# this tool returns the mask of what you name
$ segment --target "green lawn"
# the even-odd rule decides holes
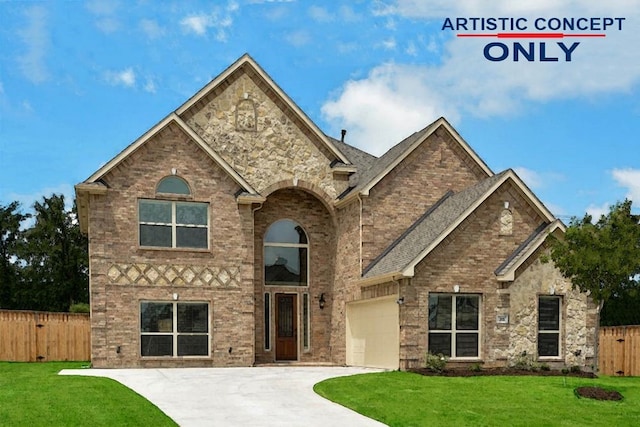
[[[76,362],[22,363],[0,362],[0,426],[78,426],[82,425],[99,426],[173,426],[177,425],[155,406],[141,396],[115,381],[106,378],[71,376],[58,376],[58,372],[63,369],[77,369],[87,364]]]
[[[596,379],[526,376],[444,377],[429,377],[411,373],[394,371],[330,379],[317,384],[313,389],[320,395],[391,426],[640,426],[640,378],[603,377]],[[618,390],[624,397],[624,401],[598,401],[576,397],[574,388],[587,385]]]

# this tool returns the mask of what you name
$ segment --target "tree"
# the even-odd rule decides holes
[[[603,216],[594,224],[590,215],[586,215],[581,219],[573,218],[563,238],[560,239],[550,236],[548,241],[551,246],[550,257],[563,276],[572,280],[573,285],[583,292],[587,292],[600,307],[613,298],[623,298],[629,295],[633,295],[640,290],[640,215],[633,215],[631,211],[632,203],[628,199],[611,207],[609,214]]]
[[[20,273],[18,253],[23,239],[23,233],[21,229],[21,224],[24,220],[29,218],[30,214],[23,214],[19,212],[21,205],[17,202],[13,202],[5,206],[0,204],[0,308],[15,308],[15,301],[13,297],[14,292],[20,280]]]
[[[65,211],[64,195],[54,195],[34,204],[35,222],[33,226],[25,231],[25,243],[21,255],[25,263],[22,283],[15,295],[20,308],[53,311],[67,311],[73,303],[88,303],[88,262],[87,239],[81,234],[77,220],[77,210],[74,202],[72,211]]]

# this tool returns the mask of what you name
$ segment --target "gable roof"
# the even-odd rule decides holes
[[[249,67],[276,95],[302,122],[329,152],[337,159],[344,164],[349,165],[350,161],[318,127],[256,62],[250,55],[246,53],[200,90],[175,111],[177,115],[181,116],[197,103],[222,84],[234,73],[244,67]]]
[[[193,142],[200,148],[232,178],[246,192],[250,194],[257,194],[256,190],[219,155],[175,113],[172,113],[165,118],[126,148],[83,182],[83,184],[92,183],[98,181],[117,166],[129,156],[150,140],[163,129],[173,123],[175,124],[190,137]]]
[[[446,129],[449,133],[460,146],[474,161],[483,172],[489,177],[495,175],[486,164],[475,152],[449,123],[445,118],[441,117],[421,130],[412,134],[390,149],[383,155],[374,162],[372,162],[369,168],[362,170],[359,168],[357,173],[351,176],[350,181],[351,188],[341,196],[344,201],[349,200],[357,194],[367,196],[372,188],[378,183],[391,171],[414,151],[420,145],[440,128]]]
[[[554,217],[512,170],[510,169],[485,179],[475,185],[455,194],[448,193],[411,226],[408,230],[395,241],[375,260],[365,270],[361,281],[375,283],[386,280],[390,277],[413,277],[415,266],[427,256],[435,248],[504,183],[510,180],[520,189],[533,208],[544,218],[549,222],[555,221]],[[529,253],[525,251],[523,255]]]
[[[557,229],[564,233],[567,229],[560,220],[558,219],[550,223],[544,223],[539,227],[494,271],[498,281],[511,281],[515,280],[515,274],[517,269],[539,248],[543,245],[548,235],[554,233]]]

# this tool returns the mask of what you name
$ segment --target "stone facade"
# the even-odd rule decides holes
[[[552,363],[587,366],[592,363],[597,314],[591,300],[572,289],[551,264],[541,264],[539,249],[520,265],[512,282],[499,282],[495,272],[539,227],[553,220],[516,178],[507,179],[444,235],[442,241],[420,260],[412,273],[398,272],[379,278],[362,278],[367,267],[401,239],[449,190],[456,194],[492,176],[441,118],[411,152],[402,153],[397,164],[383,175],[368,192],[341,199],[349,190],[349,173],[376,167],[376,158],[350,165],[331,143],[249,57],[243,57],[175,113],[77,187],[81,225],[89,234],[92,335],[92,362],[95,367],[242,366],[279,362],[273,343],[280,332],[275,298],[284,295],[294,296],[294,363],[344,364],[349,358],[347,309],[351,303],[365,304],[370,301],[399,304],[399,368],[419,366],[428,347],[429,294],[462,292],[481,296],[480,356],[476,359],[488,365],[506,365],[524,352],[535,355],[537,343],[537,296],[552,294],[562,297],[562,354]],[[207,352],[198,356],[142,356],[141,306],[150,302],[172,304],[207,303]],[[208,207],[208,249],[180,249],[140,246],[139,200],[206,203]],[[304,286],[265,284],[264,235],[272,224],[283,219],[295,221],[308,237],[308,283]],[[178,176],[189,186],[189,194],[158,194],[155,187],[167,176]]]

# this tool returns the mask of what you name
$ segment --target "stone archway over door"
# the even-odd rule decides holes
[[[297,360],[298,355],[297,298],[297,294],[292,294],[276,293],[275,298],[276,337],[275,344],[276,360]]]

